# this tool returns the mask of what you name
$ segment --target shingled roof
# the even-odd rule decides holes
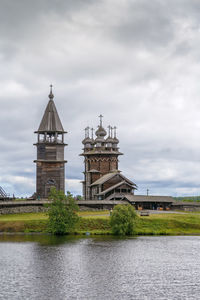
[[[173,203],[173,198],[170,196],[155,196],[139,195],[132,195],[128,194],[124,197],[130,202],[160,202]]]
[[[131,185],[124,180],[125,181],[122,181],[110,187],[96,195],[103,195],[110,191],[111,191],[116,188],[121,186],[121,185],[125,184],[131,187],[133,186]]]
[[[137,185],[133,183],[133,182],[128,179],[117,170],[115,171],[114,171],[104,175],[97,180],[91,184],[91,186],[103,184],[105,182],[109,180],[117,175],[119,175],[122,179],[123,180],[124,180],[135,187],[136,189],[137,187]]]
[[[47,106],[41,122],[37,132],[64,132],[64,130],[58,114],[55,104],[53,100],[54,96],[52,93],[52,89],[50,92],[49,99],[50,99]]]

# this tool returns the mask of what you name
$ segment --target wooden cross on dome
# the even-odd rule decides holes
[[[92,138],[93,140],[93,136],[94,128],[91,128]]]
[[[101,115],[99,116],[100,120],[100,127],[102,127],[102,120],[103,116]]]
[[[89,127],[87,127],[83,130],[85,130],[85,138],[88,138],[89,136]]]

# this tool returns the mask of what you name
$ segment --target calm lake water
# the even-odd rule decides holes
[[[100,238],[72,238],[68,237],[60,238],[36,235],[14,235],[6,236],[0,235],[0,299],[57,299],[139,299],[200,299],[200,237],[143,237],[123,239],[118,239],[106,237]]]

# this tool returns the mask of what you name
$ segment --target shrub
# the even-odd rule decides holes
[[[129,235],[133,234],[134,230],[134,224],[137,217],[137,215],[133,206],[129,204],[128,205],[124,205],[120,204],[121,205],[116,205],[113,210],[110,220],[111,227],[113,234],[118,235]]]
[[[70,232],[75,226],[79,219],[79,218],[76,212],[78,211],[78,206],[75,202],[70,192],[67,192],[67,196],[65,195],[63,191],[57,191],[55,187],[53,187],[50,192],[49,199],[53,201],[52,202],[49,206],[48,214],[49,216],[48,224],[48,228],[50,232],[56,235],[63,235]]]

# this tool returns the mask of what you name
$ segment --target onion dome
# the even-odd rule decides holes
[[[95,143],[105,143],[105,141],[104,137],[99,136],[95,139]]]
[[[109,135],[105,141],[107,143],[114,143],[114,139],[111,137]]]
[[[103,137],[107,135],[105,134],[107,134],[105,129],[101,126],[99,126],[96,132],[95,131],[96,136],[100,136]]]
[[[95,140],[95,143],[99,145],[96,146],[100,146],[99,143],[105,143],[105,139],[104,138],[106,135],[107,134],[104,128],[100,125],[98,129],[95,133],[97,136]]]
[[[113,143],[118,144],[119,142],[119,141],[115,136],[113,139]]]
[[[100,120],[100,125],[98,127],[97,131],[95,133],[97,137],[102,137],[106,136],[107,132],[106,131],[103,127],[102,124],[102,120],[103,116],[101,115],[99,116]]]
[[[88,137],[84,138],[85,139],[81,142],[85,145],[86,144],[93,144],[93,140],[91,138]]]
[[[116,136],[116,128],[117,130],[116,126],[112,129],[114,129],[114,134],[113,143],[113,147],[116,148],[117,148],[117,143],[118,145],[119,141]]]
[[[118,146],[119,140],[116,138],[114,138],[113,141],[113,148],[116,148],[114,149],[118,148]]]
[[[104,146],[105,142],[104,135],[105,137],[106,133],[104,129],[102,128],[103,130],[100,131],[99,128],[96,132],[96,134],[98,134],[94,142],[95,142],[96,146],[96,147],[100,147]]]
[[[81,142],[84,144],[85,148],[91,148],[94,143],[94,142],[93,138],[90,138],[89,135],[89,127],[86,127],[85,130],[85,137],[83,141]]]
[[[114,141],[113,137],[112,136],[112,128],[109,124],[108,129],[108,136],[106,140],[105,141],[108,148],[112,148]]]
[[[105,137],[107,133],[105,129],[103,128],[102,123],[102,118],[103,116],[101,115],[99,116],[100,120],[100,125],[98,127],[97,131],[95,133],[97,137],[96,137],[95,141],[96,147],[100,147],[104,145],[105,141],[104,137]]]

